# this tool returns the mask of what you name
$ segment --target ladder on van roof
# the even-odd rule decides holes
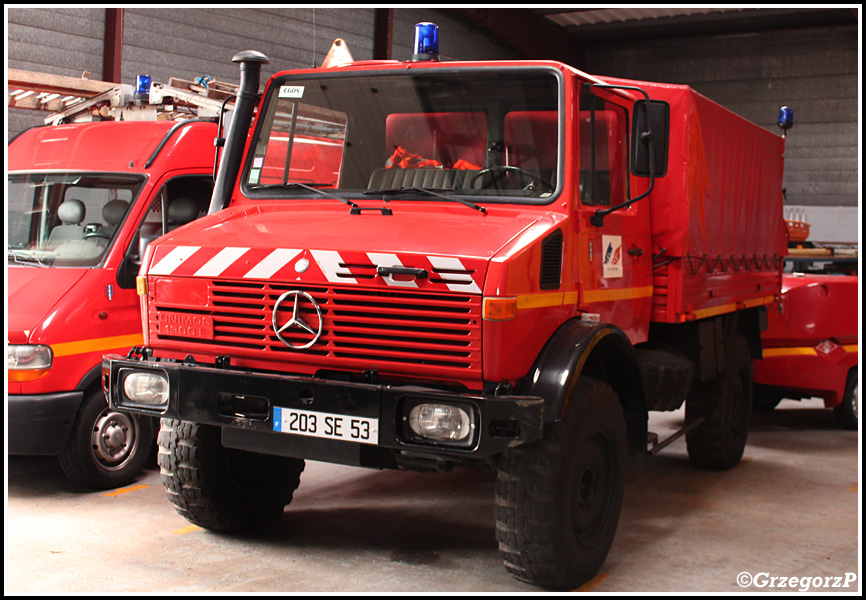
[[[83,76],[79,78],[8,69],[8,107],[43,111],[51,113],[45,118],[45,124],[54,125],[64,123],[105,120],[183,120],[193,118],[217,118],[223,109],[230,110],[234,107],[233,96],[237,94],[238,86],[204,77],[191,81],[173,77],[165,84],[155,82],[151,84],[146,98],[136,96],[132,85],[91,80]]]

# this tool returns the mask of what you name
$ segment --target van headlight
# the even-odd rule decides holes
[[[129,404],[158,408],[167,407],[169,399],[169,380],[165,373],[157,371],[128,371],[122,378],[123,395]]]
[[[7,369],[10,382],[33,381],[47,375],[52,365],[53,355],[51,347],[43,345],[32,345],[28,344],[22,345],[8,344],[7,349]]]

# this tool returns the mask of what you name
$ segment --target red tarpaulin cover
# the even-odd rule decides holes
[[[641,87],[654,99],[670,103],[670,147],[667,174],[657,179],[650,197],[654,257],[667,264],[653,272],[661,293],[654,310],[654,320],[671,322],[709,314],[708,310],[714,307],[721,311],[726,305],[775,295],[780,289],[781,257],[786,254],[787,242],[783,217],[782,185],[784,140],[779,136],[741,117],[685,86],[603,78],[608,82]]]

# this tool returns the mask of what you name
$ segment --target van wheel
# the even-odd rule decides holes
[[[95,389],[85,394],[77,415],[69,440],[58,457],[62,469],[68,478],[77,483],[99,489],[111,489],[127,485],[134,480],[146,463],[152,446],[153,430],[151,419],[114,410],[109,407],[101,389]]]
[[[572,590],[595,576],[607,557],[618,523],[624,489],[627,442],[625,420],[617,397],[610,385],[582,376],[573,388],[565,418],[546,427],[544,438],[538,442],[506,450],[500,458],[496,488],[495,515],[497,541],[506,569],[517,579],[552,590]]]
[[[737,465],[743,455],[748,435],[752,405],[752,364],[748,343],[742,335],[737,335],[728,346],[725,358],[726,369],[715,379],[695,384],[686,402],[686,426],[703,417],[706,421],[686,434],[687,449],[690,461],[694,466],[713,469],[729,469]]]
[[[858,400],[859,391],[858,374],[855,367],[849,374],[842,403],[834,408],[835,414],[840,425],[847,429],[854,430],[858,430],[859,414]]]
[[[280,516],[299,485],[299,479],[305,464],[303,460],[256,453],[222,447],[220,428],[171,419],[162,419],[158,439],[158,461],[163,486],[176,511],[193,524],[215,531],[228,532],[246,531],[269,523]]]

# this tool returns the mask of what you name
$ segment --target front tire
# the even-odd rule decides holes
[[[220,428],[171,419],[162,419],[158,440],[159,450],[157,459],[164,488],[176,511],[193,524],[215,531],[226,532],[246,531],[267,524],[280,516],[299,485],[299,479],[305,464],[303,460],[250,452],[222,447]]]
[[[85,394],[74,423],[70,438],[58,457],[62,470],[71,481],[97,489],[111,489],[126,486],[132,482],[144,466],[149,456],[153,441],[153,426],[150,418],[117,411],[109,408],[102,389],[95,389]]]
[[[627,439],[624,417],[617,396],[610,386],[595,379],[581,377],[575,385],[564,419],[547,426],[542,441],[506,450],[500,459],[496,488],[496,536],[506,569],[517,579],[552,590],[572,590],[595,576],[607,557],[618,523],[624,491]]]
[[[859,422],[859,383],[858,374],[856,368],[851,370],[847,380],[846,387],[842,403],[834,408],[834,411],[838,421],[842,427],[851,430],[857,430]]]

